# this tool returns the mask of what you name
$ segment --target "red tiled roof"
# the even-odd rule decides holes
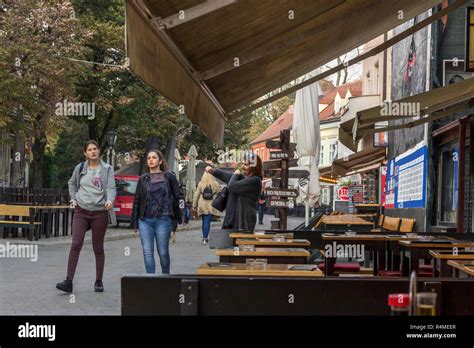
[[[353,82],[344,84],[333,88],[328,91],[320,101],[321,104],[329,104],[334,101],[336,95],[339,91],[341,98],[345,98],[348,89],[351,91],[352,96],[362,96],[362,82],[361,80]]]
[[[275,121],[261,134],[255,139],[250,143],[253,144],[265,141],[269,139],[272,139],[280,136],[280,130],[291,129],[293,121],[293,105],[292,105]]]
[[[332,101],[326,108],[319,113],[320,119],[320,121],[326,120],[334,115],[334,101]]]

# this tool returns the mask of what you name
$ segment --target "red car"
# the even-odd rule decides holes
[[[116,216],[118,226],[120,222],[130,223],[131,219],[133,204],[134,197],[138,181],[140,176],[128,175],[115,175],[115,179],[117,192],[114,204],[114,209]]]

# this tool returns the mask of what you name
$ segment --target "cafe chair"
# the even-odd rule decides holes
[[[409,233],[413,232],[414,227],[415,223],[415,219],[402,218],[401,221],[400,225],[399,232],[405,233]]]
[[[384,214],[380,214],[379,219],[377,223],[378,228],[374,229],[373,228],[370,232],[376,233],[381,232],[381,230],[384,220],[385,217]]]

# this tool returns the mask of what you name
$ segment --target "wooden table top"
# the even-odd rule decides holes
[[[228,236],[231,238],[247,239],[250,238],[267,239],[271,239],[277,234],[266,234],[260,235],[260,234],[240,233],[232,233]],[[294,237],[293,233],[282,233],[277,235],[280,235],[285,236],[286,239],[290,239]]]
[[[7,204],[8,206],[15,207],[22,207],[38,209],[63,209],[68,208],[73,209],[69,207],[71,206],[69,205],[28,205],[9,204]]]
[[[474,261],[461,261],[449,260],[448,259],[447,264],[463,272],[472,276],[474,276]]]
[[[373,226],[373,223],[356,216],[351,215],[347,214],[348,215],[329,215],[323,216],[322,220],[321,218],[321,223],[325,224],[336,225],[366,225]]]
[[[216,249],[216,256],[249,256],[253,257],[278,256],[289,257],[302,256],[306,257],[310,255],[306,249],[300,248],[256,248],[256,251],[246,251],[230,249]]]
[[[308,240],[304,239],[289,239],[283,242],[274,241],[270,239],[264,238],[262,239],[237,239],[236,241],[236,245],[257,245],[255,246],[261,245],[274,246],[279,245],[277,246],[302,247],[308,247],[310,246],[310,242]]]
[[[387,239],[385,235],[373,234],[357,234],[354,236],[348,236],[344,234],[324,233],[322,234],[321,235],[323,240],[344,240],[365,241],[387,241]]]
[[[451,243],[420,243],[417,241],[412,241],[400,240],[399,243],[400,245],[411,248],[419,248],[438,249],[436,248],[443,249],[449,249],[454,247],[461,248],[467,248],[474,247],[474,242],[458,241],[454,240],[453,239]]]
[[[323,272],[316,267],[316,270],[293,270],[287,269],[291,266],[295,266],[300,267],[305,265],[272,264],[267,264],[265,269],[251,269],[248,265],[235,263],[231,264],[231,267],[210,267],[206,262],[198,268],[197,273],[199,275],[212,275],[235,276],[277,276],[300,277],[323,277]],[[316,266],[314,265],[306,265],[308,266]]]
[[[429,250],[429,254],[433,257],[437,259],[454,260],[474,260],[474,252],[464,252],[460,251],[456,256],[452,251],[440,250]]]
[[[364,203],[366,204],[355,204],[356,209],[358,207],[380,207],[380,204],[370,204]]]

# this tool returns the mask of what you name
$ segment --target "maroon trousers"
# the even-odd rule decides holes
[[[96,280],[102,280],[105,260],[104,247],[104,239],[108,224],[108,213],[106,210],[102,211],[89,211],[77,206],[75,207],[72,225],[72,243],[69,256],[67,271],[67,279],[73,280],[79,257],[83,244],[86,232],[90,229],[92,230],[92,240],[96,263]]]

